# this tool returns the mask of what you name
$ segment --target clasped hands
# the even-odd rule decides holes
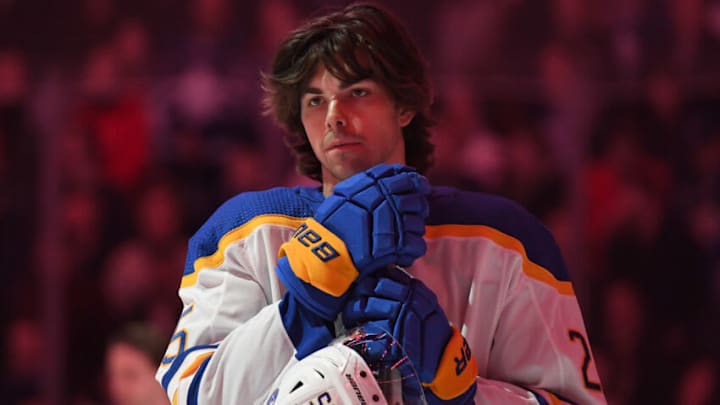
[[[421,282],[393,267],[408,267],[427,250],[424,237],[430,187],[426,178],[407,166],[381,164],[338,183],[329,197],[322,203],[313,217],[307,219],[281,248],[277,271],[279,277],[302,310],[326,322],[333,322],[341,312],[346,329],[367,323],[389,332],[408,355],[416,369],[431,403],[471,403],[477,367],[468,345],[457,329],[451,325],[438,303],[434,293]]]

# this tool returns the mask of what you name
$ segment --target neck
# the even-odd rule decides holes
[[[322,187],[323,197],[327,197],[332,193],[334,188],[337,183],[338,182],[323,182]]]

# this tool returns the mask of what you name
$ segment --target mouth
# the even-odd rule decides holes
[[[336,140],[328,144],[325,151],[338,150],[346,150],[361,146],[362,144],[361,140],[347,139],[341,140]]]

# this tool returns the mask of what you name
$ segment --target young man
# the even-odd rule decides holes
[[[157,377],[174,403],[262,403],[273,383],[285,369],[327,345],[344,328],[371,323],[393,334],[413,362],[429,403],[575,403],[594,404],[605,403],[578,305],[557,247],[549,232],[524,210],[503,198],[428,185],[421,173],[429,166],[431,149],[428,130],[431,95],[423,59],[402,25],[392,15],[372,5],[351,5],[340,11],[313,19],[290,35],[277,52],[271,71],[264,78],[268,111],[287,129],[300,172],[321,182],[321,187],[280,188],[238,195],[221,206],[190,240],[188,258],[179,293],[185,307]],[[383,354],[392,357],[392,347],[378,347]]]

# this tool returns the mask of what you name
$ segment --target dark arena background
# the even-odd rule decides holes
[[[181,307],[177,294],[188,238],[221,202],[240,191],[311,182],[296,175],[280,131],[262,114],[259,72],[265,69],[279,40],[305,17],[346,3],[334,1],[130,0],[0,0],[0,247],[2,343],[0,401],[5,404],[105,404],[115,400],[106,367],[111,343],[123,331],[137,335],[154,367],[171,335]],[[432,182],[501,194],[517,201],[541,219],[556,236],[573,278],[606,395],[611,404],[720,404],[720,121],[720,0],[495,0],[439,1],[395,0],[382,3],[407,23],[428,60],[435,89],[435,163],[428,176]]]

